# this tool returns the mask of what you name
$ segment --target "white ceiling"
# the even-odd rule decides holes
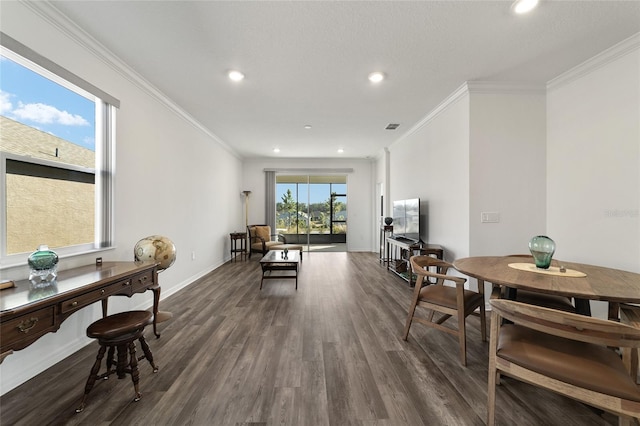
[[[640,31],[640,1],[542,1],[539,7],[527,16],[512,15],[509,1],[466,1],[55,1],[51,3],[243,157],[352,158],[376,157],[382,148],[390,146],[466,81],[480,81],[544,83],[620,41]],[[371,85],[366,76],[377,69],[389,77],[380,85]],[[247,77],[240,83],[232,83],[225,74],[231,69],[241,70]],[[401,125],[394,131],[384,129],[389,122]],[[273,151],[274,146],[282,150],[277,155]]]

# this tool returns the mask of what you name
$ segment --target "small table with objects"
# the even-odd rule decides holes
[[[295,279],[295,287],[297,291],[297,281],[300,258],[300,252],[296,250],[288,251],[286,254],[284,250],[271,250],[259,261],[262,269],[262,277],[260,285],[260,289],[262,289],[263,281],[266,279]],[[276,271],[276,275],[272,273]]]
[[[246,232],[234,232],[230,234],[230,252],[232,261],[237,260],[237,253],[241,254],[240,255],[240,259],[243,260],[246,258],[247,254],[246,244],[247,236]],[[239,241],[239,247],[237,246]]]
[[[387,270],[390,270],[408,282],[410,287],[414,287],[415,283],[409,260],[411,256],[418,255],[428,255],[443,260],[444,256],[444,247],[434,244],[427,244],[420,241],[416,241],[400,237],[386,237],[386,249],[385,262]]]

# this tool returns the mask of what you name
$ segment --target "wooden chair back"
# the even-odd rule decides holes
[[[491,426],[495,424],[496,385],[503,374],[552,391],[604,410],[620,415],[619,425],[628,425],[631,417],[640,418],[640,391],[633,376],[629,371],[630,361],[621,358],[613,349],[620,348],[625,359],[634,354],[640,346],[640,329],[616,322],[499,298],[499,290],[495,289],[490,302],[492,310],[489,355],[488,399],[487,424]],[[502,325],[502,319],[510,320],[513,324]]]
[[[613,347],[640,347],[640,329],[621,323],[542,307],[505,299],[491,299],[492,310],[502,317],[522,326],[553,335],[573,340]]]

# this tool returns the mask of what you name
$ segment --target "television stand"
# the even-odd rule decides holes
[[[408,282],[410,287],[414,286],[415,282],[409,261],[410,257],[414,255],[431,255],[443,261],[444,255],[444,250],[440,245],[430,244],[401,237],[392,237],[386,237],[386,251],[387,255],[385,259],[387,270],[393,272]]]

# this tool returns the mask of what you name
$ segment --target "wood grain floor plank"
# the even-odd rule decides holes
[[[156,375],[143,359],[140,363],[140,387],[144,398],[134,403],[131,379],[101,381],[90,393],[85,411],[77,415],[74,410],[81,400],[84,384],[98,349],[95,342],[0,398],[0,425],[125,425],[268,426],[272,425],[319,426],[484,425],[486,409],[488,343],[480,341],[479,317],[470,316],[467,325],[468,367],[459,364],[457,338],[419,324],[412,326],[408,342],[402,341],[401,334],[413,290],[379,263],[375,253],[305,253],[297,291],[292,280],[270,280],[259,290],[261,272],[257,255],[249,260],[226,264],[161,302],[161,309],[174,313],[173,320],[160,324],[162,338],[154,339],[149,329],[146,336],[160,370]],[[497,425],[615,425],[618,420],[613,416],[515,380],[507,379],[497,392]]]

